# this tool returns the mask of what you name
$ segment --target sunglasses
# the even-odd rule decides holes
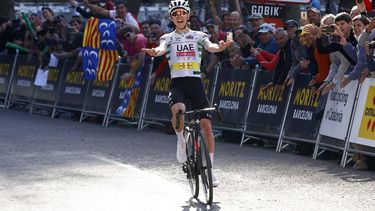
[[[171,13],[171,16],[176,17],[179,15],[184,16],[188,14],[189,13],[185,10],[181,9],[180,10],[176,10]]]

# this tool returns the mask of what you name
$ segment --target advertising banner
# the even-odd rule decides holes
[[[74,63],[73,61],[67,61],[64,68],[61,85],[59,92],[58,102],[57,103],[57,107],[61,107],[68,108],[76,110],[78,109],[82,109],[83,104],[87,89],[88,83],[84,79],[84,72],[81,70],[72,70]]]
[[[372,147],[375,147],[375,78],[367,78],[363,83],[359,95],[357,108],[356,110],[352,129],[350,138],[350,142],[364,145]]]
[[[145,118],[153,118],[164,119],[169,121],[171,118],[171,113],[169,107],[169,101],[168,99],[170,83],[170,71],[169,66],[167,69],[163,71],[160,75],[155,78],[155,80],[150,86],[147,103]]]
[[[213,121],[214,125],[220,124],[223,126],[232,126],[236,128],[240,128],[244,123],[245,119],[245,115],[247,108],[249,99],[251,83],[251,77],[252,71],[248,70],[239,70],[231,68],[221,68],[219,72],[217,83],[214,95],[214,99],[213,103],[218,105],[220,109],[223,119],[221,123],[217,123],[215,114],[213,117]]]
[[[258,72],[258,75],[254,90],[254,94],[252,98],[251,103],[249,114],[247,120],[247,130],[251,132],[251,131],[258,132],[275,135],[279,134],[282,122],[283,116],[287,102],[288,96],[288,92],[289,88],[272,86],[267,88],[265,88],[268,83],[272,80],[273,72],[263,70],[263,71]]]
[[[91,86],[89,86],[88,93],[86,100],[86,104],[84,110],[86,111],[99,112],[104,114],[106,111],[107,103],[109,99],[110,95],[111,88],[112,86],[113,80],[105,81],[101,81],[96,80],[92,81]]]
[[[13,64],[14,56],[2,55],[0,57],[0,99],[4,99],[8,90],[9,82],[11,75],[11,69]]]
[[[315,93],[315,90],[308,86],[308,84],[311,79],[310,75],[299,75],[296,79],[294,83],[294,88],[292,94],[291,101],[289,105],[288,112],[286,117],[284,133],[285,136],[290,136],[299,138],[310,139],[315,139],[318,131],[318,121],[315,117],[314,113],[317,106],[320,94]]]
[[[334,138],[341,140],[345,140],[346,138],[347,132],[349,128],[350,119],[352,111],[354,104],[355,97],[358,85],[358,80],[353,81],[344,88],[336,88],[330,91],[325,108],[324,113],[321,124],[319,133],[322,135]]]
[[[30,59],[25,55],[20,55],[18,59],[18,61],[16,65],[16,70],[14,80],[12,85],[11,94],[11,99],[26,101],[31,102],[33,97],[34,89],[35,88],[34,83],[37,70],[39,63],[39,62],[36,56]]]
[[[37,91],[36,95],[35,96],[35,103],[51,104],[52,106],[55,102],[57,97],[57,93],[61,75],[63,71],[63,63],[56,68],[50,67],[48,71],[48,74],[47,85],[42,87],[36,87]]]

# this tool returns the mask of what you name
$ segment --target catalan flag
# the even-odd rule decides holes
[[[112,79],[118,55],[116,48],[116,23],[111,19],[100,19],[92,17],[88,21],[84,33],[84,37],[83,44],[81,49],[83,57],[83,69],[85,73],[85,79],[90,80],[96,79],[99,81],[106,81]]]

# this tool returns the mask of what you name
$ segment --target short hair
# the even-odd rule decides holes
[[[70,20],[69,24],[71,24],[75,22],[79,23],[77,24],[82,24],[82,20],[80,19],[74,18]]]
[[[342,13],[337,14],[335,18],[335,23],[339,22],[340,21],[344,21],[348,23],[352,22],[352,18],[351,17],[348,13],[344,12],[340,12]]]
[[[282,27],[278,27],[275,31],[275,36],[277,34],[281,34],[287,37],[288,35],[287,31],[283,28]]]
[[[360,15],[355,16],[352,21],[355,22],[353,21],[357,21],[357,20],[362,22],[365,26],[369,24],[370,22],[369,18],[365,16],[360,14]]]
[[[141,25],[145,25],[146,24],[151,25],[150,21],[146,21],[148,20],[141,22]]]
[[[160,26],[161,26],[161,21],[159,20],[151,20],[150,23],[150,25],[156,24]]]
[[[125,6],[126,7],[128,7],[127,2],[123,0],[119,0],[115,2],[115,6],[121,5],[121,4]]]
[[[54,14],[53,10],[49,7],[43,6],[45,7],[42,7],[41,11],[46,10],[47,10],[54,15]]]
[[[332,14],[327,14],[323,16],[320,22],[322,24],[324,24],[325,21],[330,20],[333,22],[331,24],[335,23],[335,16]]]

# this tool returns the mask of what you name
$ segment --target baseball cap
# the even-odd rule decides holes
[[[275,28],[271,25],[267,23],[263,23],[260,27],[258,31],[258,33],[274,32],[275,30]]]
[[[294,27],[298,28],[299,27],[297,21],[290,19],[292,20],[287,20],[285,23],[285,27],[283,28],[288,29],[290,27]]]
[[[309,7],[307,10],[307,12],[312,11],[315,13],[319,13],[320,15],[320,10],[317,8],[313,7]]]
[[[263,16],[261,14],[257,13],[253,13],[248,19],[248,20],[259,19],[263,19]]]

